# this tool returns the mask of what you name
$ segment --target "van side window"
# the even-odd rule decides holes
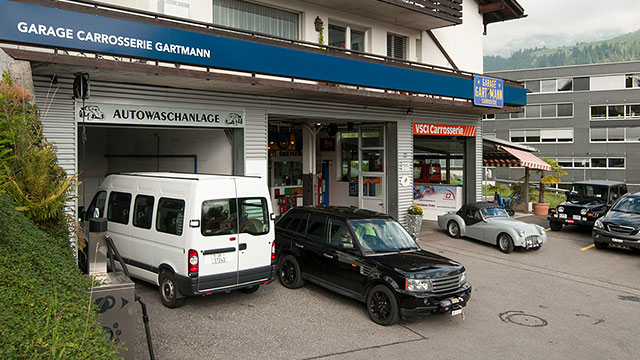
[[[131,200],[132,195],[128,193],[116,192],[114,191],[110,193],[109,197],[107,213],[107,217],[108,221],[124,224],[128,224],[129,220],[129,215]]]
[[[107,195],[106,191],[99,191],[94,197],[86,213],[88,218],[100,218],[104,217],[104,210],[106,202],[106,195]]]
[[[269,233],[269,220],[267,202],[265,198],[244,198],[238,200],[239,204],[240,224],[240,233],[247,233],[253,235],[263,235]]]
[[[177,235],[182,235],[183,229],[184,212],[185,204],[184,200],[164,198],[160,198],[156,217],[156,231]]]
[[[134,203],[134,208],[133,225],[140,228],[151,229],[154,201],[154,196],[137,195]]]
[[[207,200],[202,203],[201,228],[201,234],[205,236],[209,236],[231,234],[237,233],[237,222],[236,199],[225,199],[223,200]]]

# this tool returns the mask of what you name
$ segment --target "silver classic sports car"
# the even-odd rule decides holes
[[[438,216],[438,224],[440,228],[445,229],[450,236],[456,238],[465,236],[497,245],[502,252],[509,253],[517,246],[527,249],[538,250],[545,243],[547,238],[545,230],[542,226],[527,223],[511,218],[505,210],[496,204],[487,202],[477,202],[464,205],[458,212],[451,211],[446,214]]]

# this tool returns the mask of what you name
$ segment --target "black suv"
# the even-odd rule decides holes
[[[570,224],[592,227],[597,219],[605,215],[607,211],[616,200],[627,192],[627,187],[625,183],[614,181],[594,181],[583,181],[572,183],[570,191],[566,194],[567,200],[558,205],[558,207],[549,209],[548,219],[551,230],[558,231],[562,229],[563,225]]]
[[[387,215],[360,209],[344,207],[300,207],[289,210],[276,224],[276,244],[280,281],[286,288],[299,288],[309,281],[336,292],[366,303],[367,310],[372,320],[381,325],[395,324],[400,318],[435,313],[448,312],[453,315],[462,314],[462,307],[466,306],[471,294],[471,285],[466,281],[465,268],[460,264],[438,255],[422,250],[400,224]]]
[[[616,202],[605,216],[595,221],[594,227],[592,233],[592,237],[596,248],[601,249],[607,248],[610,245],[629,248],[640,252],[640,192],[632,194],[627,194],[622,197]]]

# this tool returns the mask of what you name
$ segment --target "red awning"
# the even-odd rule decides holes
[[[552,170],[551,166],[530,152],[524,151],[501,145],[497,145],[498,148],[508,152],[519,160],[520,166],[548,171]]]

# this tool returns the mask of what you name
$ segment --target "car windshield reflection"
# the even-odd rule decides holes
[[[640,198],[628,197],[622,199],[617,203],[613,206],[612,210],[621,212],[628,213],[640,214]]]
[[[350,221],[359,243],[362,249],[364,254],[374,254],[394,252],[409,251],[419,249],[416,243],[400,224],[393,220],[387,219],[368,219],[366,220],[354,220]]]
[[[502,208],[481,208],[480,211],[482,215],[485,219],[491,218],[508,217],[510,217],[509,216],[506,210]]]

